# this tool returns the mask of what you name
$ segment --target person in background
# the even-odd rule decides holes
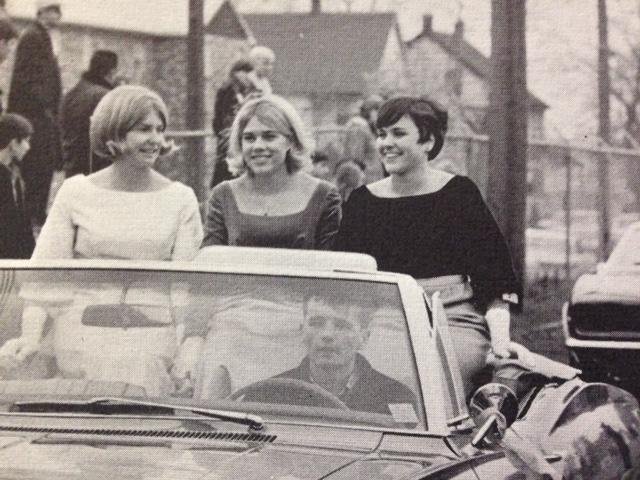
[[[118,57],[115,52],[108,50],[98,50],[93,53],[90,62],[89,69],[83,73],[78,83],[65,95],[62,103],[61,116],[63,151],[64,166],[68,177],[81,173],[86,175],[109,166],[110,162],[106,159],[98,157],[92,158],[91,153],[89,136],[90,118],[100,100],[115,87],[113,83],[117,72]]]
[[[223,181],[233,178],[227,167],[226,158],[229,147],[229,135],[231,126],[239,108],[250,93],[256,90],[248,76],[253,70],[253,64],[247,60],[238,60],[232,66],[229,73],[229,77],[216,93],[212,126],[216,139],[216,156],[211,185],[211,189]]]
[[[360,161],[349,159],[344,159],[337,164],[335,170],[334,179],[342,198],[343,202],[348,201],[349,197],[354,190],[365,184],[366,176],[365,167]]]
[[[6,10],[6,0],[0,0],[0,19],[9,19],[10,17],[7,11]]]
[[[53,171],[62,167],[62,157],[59,122],[59,109],[62,92],[60,70],[57,58],[60,46],[59,26],[62,14],[59,2],[42,0],[37,0],[37,21],[23,32],[17,46],[8,102],[8,111],[22,115],[32,123],[34,130],[33,140],[30,151],[23,161],[23,174],[26,185],[26,202],[33,222],[38,225],[42,225],[45,219],[49,192]]]
[[[174,146],[165,139],[168,116],[166,104],[156,93],[140,86],[121,86],[107,93],[98,104],[91,119],[90,138],[92,154],[112,160],[110,166],[90,175],[77,175],[64,181],[38,238],[32,260],[71,259],[192,260],[198,251],[203,235],[198,203],[193,190],[179,182],[170,180],[154,170],[153,166],[159,157],[171,151]],[[57,365],[64,376],[125,381],[146,386],[148,395],[171,391],[173,384],[168,373],[180,334],[173,325],[147,332],[84,326],[72,308],[69,313],[54,320],[52,330]],[[15,358],[19,363],[40,349],[47,315],[40,307],[24,309],[21,336],[6,343],[0,350],[0,356]],[[95,292],[88,286],[87,298],[97,295],[96,304],[103,293]],[[149,347],[144,351],[138,351],[142,343]],[[109,371],[117,377],[105,376]],[[125,368],[123,362],[132,364]]]
[[[9,56],[13,48],[15,42],[18,37],[18,32],[15,27],[7,16],[0,15],[0,64],[2,64]],[[0,89],[0,114],[4,113],[4,107],[2,99],[3,92]]]
[[[363,101],[360,107],[360,114],[355,116],[348,121],[345,127],[344,154],[344,158],[349,158],[357,161],[365,166],[365,183],[368,184],[382,179],[387,175],[382,162],[380,158],[375,144],[376,134],[376,122],[378,115],[378,111],[383,100],[379,95],[372,95]]]
[[[273,93],[270,82],[270,78],[272,74],[276,57],[274,51],[265,46],[254,46],[249,53],[249,57],[254,67],[253,71],[249,73],[249,78],[258,92],[264,95],[268,95]]]
[[[378,135],[376,143],[390,177],[354,190],[344,208],[344,217],[335,246],[336,250],[366,253],[376,258],[380,270],[409,274],[417,280],[429,294],[440,291],[446,311],[466,393],[470,395],[480,382],[489,349],[496,355],[504,358],[519,350],[511,343],[509,331],[510,319],[509,303],[516,301],[521,293],[521,287],[515,276],[507,244],[495,220],[474,183],[469,178],[440,171],[429,164],[439,153],[444,145],[448,116],[446,110],[428,98],[404,97],[391,98],[381,106],[376,124]]]
[[[324,151],[316,150],[312,155],[312,165],[311,175],[316,178],[328,181],[333,183],[333,173],[328,155]]]
[[[28,120],[16,114],[7,114],[0,117],[0,226],[0,258],[27,259],[31,256],[35,243],[30,221],[25,208],[25,188],[20,169],[22,159],[30,148],[30,139],[33,132],[33,128]]]

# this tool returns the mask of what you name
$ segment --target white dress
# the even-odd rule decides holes
[[[194,258],[201,244],[203,233],[197,200],[192,190],[177,181],[160,190],[148,192],[115,191],[96,186],[86,176],[78,175],[65,181],[57,196],[37,242],[32,259],[100,258],[146,260],[190,260]],[[171,390],[172,386],[167,372],[175,355],[177,344],[175,325],[164,328],[131,328],[127,329],[94,327],[81,324],[82,315],[87,305],[119,303],[122,299],[122,284],[58,285],[25,285],[20,294],[25,300],[43,305],[55,321],[50,335],[59,371],[64,377],[126,382],[144,386],[150,396],[162,395]],[[152,305],[165,304],[170,308],[174,292],[174,285],[146,286],[148,285],[128,285],[125,301],[137,304],[148,302]],[[45,294],[45,290],[55,289],[55,295]]]

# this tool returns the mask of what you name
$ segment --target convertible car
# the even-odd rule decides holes
[[[469,400],[464,393],[439,294],[430,297],[408,276],[377,271],[373,258],[352,254],[216,247],[204,250],[194,263],[135,263],[119,261],[0,261],[0,479],[38,479],[423,479],[622,478],[640,465],[640,421],[637,400],[616,386],[584,383],[575,369],[535,355],[494,362],[493,378]]]

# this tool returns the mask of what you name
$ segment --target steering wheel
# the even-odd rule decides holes
[[[271,402],[276,403],[276,399],[280,400],[283,404],[297,399],[301,401],[293,404],[300,404],[321,407],[336,408],[344,410],[351,410],[348,406],[336,396],[317,385],[293,378],[269,378],[243,387],[229,396],[230,400],[253,401],[251,397],[255,397],[256,401]]]

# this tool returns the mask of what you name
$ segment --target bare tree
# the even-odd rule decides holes
[[[625,16],[623,23],[615,19],[610,20],[611,27],[618,41],[615,48],[609,46],[608,50],[610,73],[609,95],[612,101],[612,111],[617,113],[617,118],[613,121],[611,126],[613,141],[634,149],[640,147],[640,0],[636,5],[634,15]],[[628,174],[626,178],[628,187],[636,197],[635,209],[640,212],[640,167],[639,162],[630,162]]]

